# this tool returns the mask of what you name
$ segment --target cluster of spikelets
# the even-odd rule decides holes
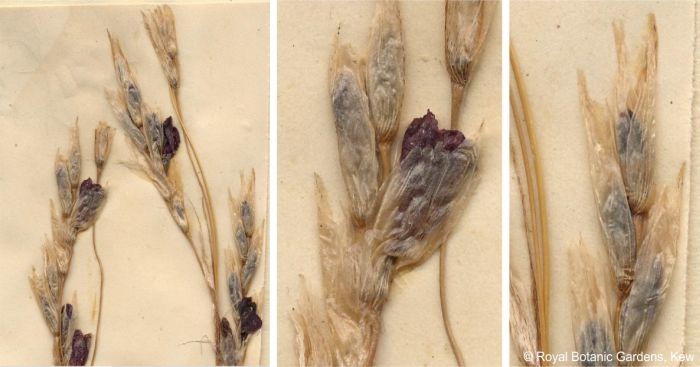
[[[425,261],[446,241],[478,179],[478,143],[476,138],[466,138],[460,131],[440,129],[433,113],[414,119],[405,132],[401,144],[395,144],[404,89],[404,51],[399,9],[397,1],[377,1],[366,57],[357,59],[349,45],[336,43],[330,70],[330,93],[338,143],[339,162],[349,200],[348,212],[339,217],[334,216],[321,178],[316,175],[317,210],[321,243],[322,301],[316,300],[305,290],[298,309],[292,315],[297,332],[297,344],[300,366],[368,366],[373,364],[381,323],[381,311],[387,300],[392,279],[399,273]],[[468,75],[481,48],[481,43],[473,45],[473,33],[461,34],[460,42],[472,46],[445,51],[460,53],[448,58],[451,74]],[[482,10],[483,2],[462,2],[462,6],[472,7],[471,19],[475,18],[474,3]],[[448,19],[458,17],[450,13],[461,8],[448,1]],[[466,19],[449,26],[463,27]],[[454,79],[466,85],[468,78]],[[454,38],[458,32],[451,29],[448,33]],[[471,32],[485,32],[481,27]]]
[[[258,260],[262,255],[264,225],[255,223],[254,188],[254,171],[248,180],[241,179],[242,190],[240,198],[235,199],[229,194],[235,243],[226,253],[227,273],[226,285],[229,291],[232,313],[231,320],[221,316],[218,292],[218,242],[215,216],[209,191],[196,151],[189,138],[182,116],[179,98],[180,78],[174,15],[169,7],[162,6],[143,14],[143,21],[167,81],[174,110],[181,129],[193,170],[201,190],[203,214],[205,229],[200,229],[197,209],[187,205],[177,169],[173,166],[172,161],[181,143],[181,137],[172,117],[165,118],[145,103],[134,74],[117,39],[109,35],[116,78],[118,86],[117,91],[108,91],[107,96],[115,115],[132,145],[138,154],[135,162],[128,163],[129,167],[145,175],[156,188],[169,209],[171,216],[188,241],[197,260],[211,299],[215,332],[214,347],[217,365],[237,365],[243,363],[248,337],[262,328],[262,321],[257,311],[257,304],[250,295],[250,283],[258,267]]]
[[[63,290],[69,272],[74,247],[78,234],[87,230],[95,223],[100,210],[106,199],[106,191],[90,178],[80,181],[82,160],[77,121],[71,136],[71,146],[67,157],[59,153],[56,159],[54,171],[58,190],[60,210],[57,214],[52,201],[51,206],[52,238],[48,239],[43,247],[44,267],[42,273],[34,269],[30,282],[32,290],[49,329],[54,339],[53,356],[55,365],[85,365],[90,354],[92,335],[84,333],[77,327],[74,306],[69,303],[63,303]],[[106,124],[100,123],[95,132],[94,160],[99,176],[109,155],[113,132]]]
[[[581,102],[588,134],[589,160],[592,180],[600,225],[611,266],[611,274],[616,286],[617,305],[611,314],[607,309],[607,293],[593,276],[573,278],[573,292],[588,292],[589,296],[577,298],[576,306],[579,310],[575,316],[574,333],[577,349],[583,353],[595,353],[619,351],[629,354],[640,354],[667,294],[676,257],[680,226],[680,213],[683,173],[682,167],[675,184],[660,186],[654,182],[655,147],[655,122],[654,111],[658,38],[654,14],[649,16],[646,43],[634,68],[627,65],[623,26],[619,21],[614,24],[614,30],[618,61],[618,73],[614,101],[607,109],[589,99],[584,76],[579,74]],[[595,265],[590,257],[583,256],[584,267]]]
[[[590,99],[583,73],[579,71],[579,88],[582,111],[587,133],[589,163],[598,220],[611,267],[607,278],[598,268],[599,260],[589,252],[581,240],[570,250],[572,268],[573,332],[576,351],[587,356],[582,364],[610,365],[625,364],[626,360],[618,361],[616,351],[629,356],[641,353],[667,293],[675,261],[680,230],[680,214],[683,171],[682,167],[675,184],[659,187],[654,181],[655,147],[655,124],[654,109],[658,40],[655,17],[648,17],[646,43],[633,67],[627,65],[622,23],[614,22],[614,30],[618,63],[618,73],[613,101],[605,106]],[[538,274],[547,272],[547,266],[541,262],[547,256],[531,257],[535,290],[531,299],[517,277],[511,276],[511,336],[522,363],[526,365],[540,365],[542,361],[522,359],[525,354],[547,349],[546,336],[546,310],[542,313],[542,305],[546,305],[547,285]],[[536,234],[543,231],[533,226],[540,219],[525,213],[526,227]],[[608,289],[609,280],[614,285],[615,293]],[[617,302],[610,302],[610,295],[614,293]],[[524,202],[535,202],[524,195]]]

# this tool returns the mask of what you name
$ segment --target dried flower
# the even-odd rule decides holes
[[[83,231],[91,226],[96,219],[96,214],[104,202],[106,194],[101,185],[95,183],[89,178],[81,183],[78,196],[78,199],[71,214],[71,222],[72,226],[78,232]]]
[[[371,118],[375,130],[378,143],[385,142],[392,143],[398,128],[398,120],[404,93],[404,58],[405,60],[399,9],[397,1],[382,0],[377,2],[373,23],[370,33],[367,69],[367,93]]]
[[[69,176],[71,187],[74,193],[80,181],[81,167],[81,162],[80,143],[79,139],[78,122],[76,118],[75,125],[71,132],[71,144],[68,157],[68,168]]]
[[[680,233],[681,201],[683,182],[684,166],[679,173],[676,187],[665,187],[656,198],[651,208],[635,266],[635,278],[628,296],[622,305],[620,314],[618,336],[621,350],[627,353],[639,353],[666,297],[672,275],[677,253],[677,244]]]
[[[163,137],[163,145],[161,153],[161,157],[166,173],[170,162],[176,153],[180,143],[180,136],[177,128],[173,125],[172,121],[172,117],[168,116],[165,120],[162,125]]]
[[[398,268],[419,263],[428,257],[446,238],[451,231],[451,225],[455,223],[449,217],[462,212],[459,208],[464,202],[467,195],[478,181],[477,177],[479,153],[476,140],[466,139],[460,131],[439,130],[434,115],[429,112],[421,118],[414,119],[404,135],[400,165],[395,169],[387,184],[386,192],[378,211],[375,227],[378,231],[379,246],[383,252],[399,260]]]
[[[59,202],[63,216],[67,216],[71,212],[73,201],[73,192],[71,188],[70,177],[68,165],[68,162],[65,157],[60,154],[58,154],[56,158],[54,170],[58,189]]]
[[[493,13],[498,2],[489,0],[447,0],[445,10],[445,52],[447,63],[447,67],[452,83],[464,86],[468,84],[471,78],[472,72],[481,53],[485,39],[489,29]]]
[[[331,68],[331,97],[336,129],[341,169],[352,207],[353,219],[360,225],[364,224],[373,205],[378,187],[378,164],[376,154],[376,146],[374,132],[369,116],[368,100],[361,81],[357,61],[353,60],[352,52],[349,45],[336,45]]]
[[[655,17],[652,13],[648,19],[648,31],[646,47],[640,58],[640,67],[632,70],[628,69],[625,56],[626,52],[624,41],[624,30],[621,22],[614,22],[614,29],[618,62],[618,76],[616,88],[616,110],[617,118],[614,125],[615,131],[615,140],[620,168],[624,182],[629,203],[633,214],[642,213],[648,209],[653,177],[654,157],[655,124],[654,111],[658,39],[655,21]],[[631,77],[638,79],[633,84],[627,80]]]
[[[177,89],[179,85],[179,75],[177,55],[177,44],[175,23],[175,19],[171,8],[167,6],[158,6],[153,11],[142,12],[144,25],[149,35],[153,47],[160,62],[165,75],[171,88]]]
[[[90,349],[91,338],[91,334],[83,334],[80,329],[76,329],[73,335],[71,353],[68,365],[73,366],[83,366],[86,364]]]
[[[126,110],[130,119],[135,127],[139,128],[143,125],[143,121],[141,108],[142,100],[141,93],[134,76],[124,55],[118,40],[112,38],[108,31],[108,36],[110,41],[116,78],[119,85],[121,94],[125,102]]]
[[[587,132],[590,170],[598,213],[598,217],[617,283],[618,293],[622,294],[626,293],[633,278],[636,253],[636,241],[635,228],[625,192],[625,187],[615,154],[610,128],[613,117],[601,106],[589,99],[585,77],[579,72],[579,82],[580,96]]]
[[[110,154],[113,138],[115,133],[115,129],[111,127],[104,122],[100,122],[95,131],[94,144],[94,160],[99,174],[102,170]]]

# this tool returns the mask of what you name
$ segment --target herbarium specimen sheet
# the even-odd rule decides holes
[[[594,2],[512,1],[511,6],[511,52],[519,66],[520,92],[527,96],[533,132],[537,142],[549,238],[545,273],[550,282],[545,290],[548,306],[545,315],[548,344],[538,348],[548,351],[548,361],[527,360],[515,342],[511,350],[511,365],[542,365],[557,362],[562,365],[585,365],[572,359],[574,351],[625,351],[639,356],[632,365],[678,365],[686,344],[686,276],[687,272],[689,192],[692,183],[690,170],[695,4],[690,1],[655,2],[637,1]],[[511,281],[515,276],[524,288],[527,302],[534,298],[531,265],[524,223],[522,191],[527,191],[525,181],[518,182],[515,170],[511,168],[510,201],[510,245]],[[615,233],[635,233],[637,242],[629,242],[637,263],[616,277],[612,269],[623,269],[621,256],[614,261],[607,246],[619,246],[624,240],[605,236]],[[639,206],[634,172],[641,169],[653,174],[643,179],[652,189],[647,207]],[[663,253],[663,265],[645,266],[649,249]],[[511,338],[527,340],[522,324],[516,331],[511,324]],[[663,232],[666,218],[670,224],[667,234],[654,250],[656,234]],[[516,124],[511,122],[511,141],[519,147]],[[610,175],[601,180],[601,163],[607,159]],[[624,361],[594,361],[592,365],[624,365]],[[631,218],[638,227],[618,232]],[[616,304],[620,297],[645,301]],[[662,295],[641,296],[643,292],[660,290]],[[636,168],[632,163],[636,159],[644,160],[644,165]],[[621,194],[615,197],[608,188],[617,188]],[[624,204],[611,211],[615,202]],[[643,145],[634,145],[641,136]],[[645,286],[645,280],[658,280]],[[654,120],[653,129],[647,129]]]
[[[169,177],[177,171],[183,194],[181,204],[199,213],[188,212],[188,227],[204,229],[202,194],[189,161],[182,124],[170,102],[169,87],[174,82],[160,65],[169,57],[177,59],[177,87],[182,117],[206,178],[217,223],[220,278],[226,277],[225,249],[233,249],[235,232],[228,197],[241,198],[242,175],[248,183],[255,170],[254,197],[245,198],[254,205],[256,232],[264,248],[248,293],[257,304],[257,313],[262,320],[262,330],[248,336],[244,364],[267,364],[268,320],[266,241],[268,202],[268,155],[269,15],[267,2],[212,4],[183,3],[164,8],[148,5],[22,7],[19,1],[17,6],[0,6],[0,203],[0,314],[0,364],[53,365],[52,338],[29,282],[33,267],[43,272],[42,246],[52,235],[49,200],[59,212],[55,170],[57,152],[67,156],[77,119],[83,178],[96,179],[93,158],[94,130],[101,121],[114,129],[111,153],[101,173],[100,184],[107,196],[95,224],[96,245],[104,270],[101,322],[94,364],[139,365],[210,365],[215,363],[215,329],[210,295],[190,245],[171,215],[170,204],[148,176],[133,163],[142,158],[110,104],[105,91],[121,93],[112,56],[119,62],[119,52],[110,45],[110,37],[126,59],[143,103],[159,116],[166,141],[160,148]],[[93,349],[99,301],[99,273],[89,229],[77,235],[61,303],[72,305],[74,322],[84,335],[90,333]],[[174,18],[176,42],[166,44],[167,55],[153,49],[164,45],[152,40],[143,22],[162,16]],[[233,320],[226,281],[219,281],[220,316]],[[174,156],[168,155],[179,144]]]
[[[330,92],[335,46],[350,43],[358,59],[366,54],[376,11],[386,11],[385,16],[395,25],[394,2],[373,1],[353,2],[280,1],[279,5],[278,52],[278,155],[279,159],[278,214],[278,364],[296,365],[300,362],[293,317],[299,313],[305,287],[314,299],[321,298],[321,248],[314,177],[317,173],[327,190],[327,198],[337,220],[350,205],[339,162],[338,140]],[[493,4],[491,26],[462,105],[459,128],[468,138],[480,133],[480,181],[467,201],[466,207],[447,242],[446,273],[447,307],[456,341],[468,364],[500,366],[501,326],[500,314],[501,172],[501,71],[501,36],[500,5]],[[375,365],[457,365],[442,322],[438,282],[439,249],[428,260],[395,278],[382,313],[382,324],[374,361]],[[400,1],[398,5],[405,58],[403,101],[398,118],[399,125],[394,147],[399,149],[407,127],[416,118],[422,118],[430,109],[442,129],[450,129],[450,80],[445,59],[445,1],[426,2]]]

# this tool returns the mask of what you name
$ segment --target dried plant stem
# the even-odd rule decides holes
[[[451,123],[452,129],[457,129],[459,125],[460,113],[463,100],[465,94],[466,86],[459,83],[454,83],[453,81],[451,91]]]
[[[208,184],[204,175],[198,155],[194,146],[191,141],[187,126],[182,116],[181,104],[179,97],[179,90],[170,86],[170,98],[177,118],[180,123],[186,145],[186,150],[202,193],[204,213],[205,214],[210,243],[211,263],[213,283],[213,287],[209,286],[214,316],[215,334],[216,345],[219,345],[218,341],[220,334],[220,314],[216,291],[218,287],[218,235],[215,216],[213,208]],[[224,362],[217,347],[216,352],[217,365],[221,365]],[[193,238],[189,237],[190,244],[195,254],[197,253]],[[206,280],[206,273],[200,260],[200,269]]]
[[[96,239],[96,222],[92,229],[92,242],[93,252],[98,265],[99,277],[99,291],[96,326],[95,330],[93,348],[90,365],[94,365],[95,356],[96,356],[99,344],[100,327],[102,311],[102,305],[104,286],[104,271],[102,262],[97,250]],[[98,168],[96,176],[96,183],[100,185],[101,172],[102,170]]]
[[[457,361],[458,366],[463,367],[466,365],[464,359],[463,354],[456,341],[451,325],[447,308],[446,293],[446,287],[445,276],[446,272],[445,268],[446,258],[446,242],[440,247],[439,270],[439,279],[440,301],[442,317],[445,330],[453,353]]]
[[[512,72],[515,80],[515,90],[511,89],[510,94],[510,101],[522,156],[527,194],[526,206],[524,209],[532,220],[533,229],[529,234],[531,264],[535,290],[536,306],[536,314],[539,348],[546,353],[548,349],[548,334],[547,329],[548,309],[549,273],[549,250],[547,224],[547,217],[541,167],[531,113],[515,51],[511,42],[510,51],[510,60]]]

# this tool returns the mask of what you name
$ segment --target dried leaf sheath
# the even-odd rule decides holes
[[[620,296],[626,293],[634,276],[634,266],[636,251],[635,228],[625,192],[625,188],[615,154],[611,128],[614,117],[601,106],[589,99],[585,78],[582,73],[579,73],[579,86],[581,103],[588,139],[589,160],[592,183],[598,214],[598,218],[612,265],[618,292]]]
[[[372,27],[370,33],[367,62],[366,84],[371,121],[374,127],[379,150],[382,173],[382,180],[386,180],[391,170],[391,149],[399,124],[399,117],[402,104],[404,91],[405,59],[400,16],[398,1],[390,0],[382,0],[377,2]]]
[[[679,173],[676,187],[665,187],[657,196],[650,210],[644,238],[641,243],[635,269],[635,277],[629,296],[623,303],[620,315],[619,326],[619,338],[621,349],[627,353],[639,353],[645,345],[647,336],[656,319],[667,294],[677,254],[677,244],[680,233],[680,212],[684,170],[683,166]]]
[[[608,307],[607,293],[599,276],[600,272],[597,266],[597,260],[587,251],[583,243],[580,239],[577,244],[569,250],[569,261],[572,265],[571,288],[571,293],[573,301],[573,311],[572,315],[574,340],[576,351],[594,363],[580,362],[582,366],[592,365],[603,366],[615,366],[615,355],[614,334]]]
[[[643,213],[648,209],[653,180],[655,127],[654,109],[658,39],[654,14],[648,17],[648,28],[647,43],[639,58],[639,66],[635,68],[627,67],[623,25],[620,21],[614,22],[614,30],[618,62],[618,76],[616,86],[616,102],[615,141],[620,167],[626,190],[629,204],[633,214]]]
[[[513,157],[523,202],[523,210],[533,283],[533,291],[532,308],[535,310],[539,350],[546,353],[548,349],[549,249],[547,213],[544,192],[544,187],[535,131],[523,80],[519,66],[517,55],[511,43],[510,50],[510,59],[513,82],[511,82],[510,98],[511,111],[517,136],[513,141]]]
[[[339,159],[343,176],[352,207],[353,220],[360,226],[364,225],[374,202],[378,188],[378,162],[375,154],[376,146],[374,130],[370,121],[368,101],[359,68],[359,61],[354,58],[349,45],[340,45],[336,43],[330,74],[331,82],[331,98],[338,141]]]

